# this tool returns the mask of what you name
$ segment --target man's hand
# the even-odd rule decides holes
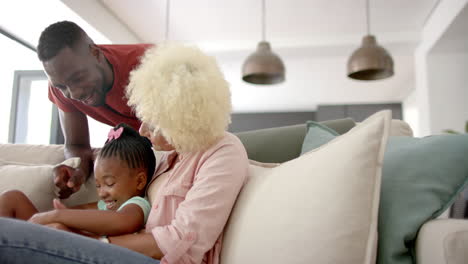
[[[60,165],[55,168],[53,172],[54,174],[54,184],[60,189],[58,194],[60,199],[66,199],[72,194],[78,191],[84,182],[86,178],[83,172],[79,169],[75,169],[71,167],[64,165]]]

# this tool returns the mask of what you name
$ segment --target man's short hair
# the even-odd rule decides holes
[[[61,21],[50,25],[42,32],[40,36],[39,41],[37,48],[37,53],[39,58],[41,62],[47,61],[51,59],[57,55],[59,51],[66,47],[73,48],[75,44],[79,42],[86,34],[83,29],[73,22],[67,21]]]

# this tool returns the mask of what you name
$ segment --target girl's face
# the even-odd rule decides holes
[[[174,147],[170,144],[167,141],[162,134],[159,129],[155,129],[150,127],[147,123],[142,123],[139,130],[140,135],[148,138],[151,142],[155,150],[160,151],[169,151],[174,150]]]
[[[110,157],[98,157],[95,162],[94,169],[94,173],[96,184],[97,192],[99,196],[105,203],[108,210],[116,210],[126,201],[132,197],[142,194],[146,184],[146,173],[144,169],[140,168],[132,169],[128,167],[126,162],[115,156]]]

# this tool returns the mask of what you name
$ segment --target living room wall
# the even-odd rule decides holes
[[[458,131],[464,131],[465,122],[468,120],[468,106],[467,102],[468,94],[468,37],[466,33],[468,30],[468,0],[465,4],[450,25],[435,44],[428,54],[427,63],[428,79],[429,103],[431,115],[430,120],[430,129],[433,134],[441,133],[445,129],[454,129]]]
[[[428,73],[429,91],[430,95],[429,100],[431,119],[430,127],[432,134],[442,133],[443,129],[453,129],[462,132],[465,130],[465,122],[468,121],[468,76],[467,72],[468,68],[468,53],[448,53],[443,54],[433,54],[428,57]]]
[[[468,106],[463,100],[466,96],[466,80],[468,45],[468,37],[466,33],[468,29],[468,0],[442,0],[429,17],[421,34],[421,41],[415,53],[415,71],[416,89],[407,95],[403,103],[404,116],[409,117],[408,121],[415,132],[415,136],[424,136],[432,134],[440,134],[442,130],[450,128],[463,131],[464,122],[468,117],[467,112]]]
[[[241,80],[241,70],[243,62],[252,51],[216,52],[210,53],[217,58],[224,73],[231,87],[233,106],[234,113],[315,111],[319,104],[372,104],[401,102],[414,87],[414,68],[413,63],[414,59],[412,51],[405,45],[390,45],[395,62],[396,74],[391,78],[385,80],[366,82],[353,80],[347,77],[346,72],[347,58],[353,50],[348,47],[331,46],[327,47],[311,47],[295,50],[278,47],[273,50],[281,55],[286,65],[286,83],[265,86],[249,84]],[[356,48],[361,40],[356,39]]]

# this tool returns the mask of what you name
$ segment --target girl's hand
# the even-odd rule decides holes
[[[60,223],[49,223],[51,224],[46,224],[46,226],[54,229],[61,230],[65,231],[72,232],[72,230],[66,226]]]
[[[62,203],[59,199],[53,199],[53,204],[54,208],[58,210],[63,209],[68,209],[68,207]]]
[[[34,214],[28,221],[29,222],[42,225],[46,225],[57,222],[55,219],[56,219],[56,210],[51,210],[53,211],[50,211],[39,213]]]

